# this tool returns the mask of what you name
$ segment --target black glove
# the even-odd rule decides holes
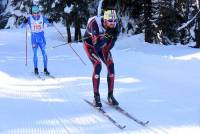
[[[53,23],[53,19],[47,18],[49,19],[47,19],[49,23]]]
[[[114,29],[107,29],[105,33],[105,37],[109,39],[111,39],[113,35]]]
[[[111,50],[113,48],[117,39],[118,33],[119,35],[118,28],[117,27],[113,29],[107,29],[105,33],[105,37],[109,40],[108,42],[109,44],[108,43],[109,47],[106,49]]]
[[[104,46],[105,45],[107,44],[108,40],[108,39],[104,37],[101,37],[97,40],[99,41],[95,44],[94,45],[95,49],[97,52],[101,51],[101,50]]]
[[[118,36],[120,32],[119,33],[119,28],[117,24],[115,28],[108,28],[105,33],[105,36],[110,39],[117,38],[117,36]]]
[[[25,24],[28,23],[28,19],[24,17],[23,20],[24,25]]]

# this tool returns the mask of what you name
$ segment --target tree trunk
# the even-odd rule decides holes
[[[67,39],[68,43],[72,42],[71,37],[70,25],[70,21],[69,18],[70,18],[69,14],[66,14],[66,25],[67,33],[67,37],[68,41]]]
[[[80,20],[77,16],[73,18],[76,18],[74,19],[75,21],[74,20],[75,28],[75,33],[74,40],[77,41],[81,41],[81,37],[82,39],[81,35],[80,24]]]
[[[144,6],[144,13],[145,23],[144,21],[145,25],[145,42],[153,43],[153,35],[152,28],[152,24],[150,20],[152,16],[151,13],[151,8],[152,4],[151,0],[145,0],[144,3],[145,1]]]

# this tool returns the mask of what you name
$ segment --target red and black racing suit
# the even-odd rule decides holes
[[[114,45],[117,38],[118,32],[118,30],[116,26],[114,29],[104,29],[104,31],[102,32],[100,32],[99,27],[95,18],[94,17],[87,25],[86,31],[84,37],[85,38],[87,38],[84,41],[84,49],[88,57],[92,63],[93,65],[94,70],[93,72],[92,79],[93,85],[94,95],[99,95],[99,89],[100,77],[100,73],[102,68],[102,64],[101,61],[106,65],[108,72],[107,76],[108,88],[108,93],[109,93],[113,92],[115,75],[114,66],[114,64],[110,50],[112,49]],[[102,18],[100,23],[103,28],[103,20]],[[93,38],[97,38],[96,42],[93,41]]]

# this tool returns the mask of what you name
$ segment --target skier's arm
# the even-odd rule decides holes
[[[92,42],[94,46],[97,44],[99,36],[99,32],[97,23],[93,21],[93,22],[89,24],[89,32],[91,36]]]
[[[105,35],[105,37],[109,40],[107,45],[109,46],[107,47],[110,51],[114,46],[116,41],[119,34],[119,29],[118,28],[120,27],[117,26],[113,29],[107,29]]]
[[[23,28],[28,22],[29,21],[27,17],[26,19],[24,16],[22,24],[21,23],[20,28]]]
[[[49,24],[49,21],[48,20],[44,15],[43,18],[44,23]]]
[[[100,34],[98,26],[96,22],[94,21],[91,25],[91,30],[90,28],[91,34],[92,42],[94,46],[96,51],[98,52],[99,51],[103,48],[104,44],[105,46],[108,41],[108,39],[104,36]]]
[[[107,37],[106,39],[105,36],[99,36],[98,42],[94,45],[95,49],[98,53],[99,50],[100,52],[102,48],[105,47],[108,41]]]
[[[47,26],[52,26],[53,24],[53,20],[52,19],[48,19],[44,16],[43,15],[43,20],[46,25],[47,23]]]

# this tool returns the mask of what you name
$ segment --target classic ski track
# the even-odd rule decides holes
[[[67,99],[70,98],[68,94],[68,92],[67,94],[65,90],[65,92],[61,93],[59,91],[57,92],[59,96]],[[77,129],[81,130],[81,133],[81,134],[85,133],[86,134],[91,133],[86,130],[82,130],[84,128],[80,127]],[[72,101],[69,103],[72,103],[73,106],[77,105]],[[93,117],[93,121],[94,120],[98,122],[98,120],[97,119]],[[71,89],[72,88],[68,88],[67,92],[68,91],[69,93]],[[62,90],[62,89],[67,87],[64,86],[63,88],[58,88]],[[101,124],[97,125],[103,127],[103,125]],[[75,94],[72,92],[70,93],[72,93],[74,94],[72,95],[77,95]],[[76,112],[75,109],[74,112]],[[78,134],[80,133],[79,131]],[[80,101],[81,101],[81,100],[80,99]],[[72,108],[71,107],[71,109],[72,109]]]
[[[119,109],[118,109],[114,106],[109,104],[107,101],[103,100],[102,101],[108,106],[109,106],[117,111],[126,117],[132,120],[136,123],[144,127],[144,126],[148,125],[150,121],[144,121],[137,118],[128,112],[127,110],[123,109],[124,108],[119,105]],[[128,117],[128,115],[124,114],[126,113],[128,114],[132,117]],[[122,112],[124,111],[125,113]],[[121,110],[123,111],[120,111]]]
[[[145,128],[147,133],[148,131],[149,133],[149,131],[154,133],[155,134],[160,134],[160,132],[156,132],[158,131],[152,128],[148,125],[150,123],[145,124],[147,125],[142,125],[131,119],[127,117],[122,113],[121,113],[114,108],[113,106],[109,105],[107,101],[103,99],[102,100],[107,106],[112,108],[113,109],[117,112],[124,116],[125,117],[131,121],[128,122],[133,122],[137,125],[142,128]],[[168,131],[167,133],[164,129],[163,132],[164,134],[168,134]],[[141,121],[139,120],[138,119],[134,117],[136,120]],[[127,110],[126,112],[128,112]],[[149,122],[151,122],[150,120]],[[123,107],[122,108],[123,110]]]
[[[71,121],[70,120],[70,124],[74,124],[70,127],[72,127],[79,130],[79,131],[76,132],[72,131],[74,132],[69,131],[69,134],[74,133],[75,134],[75,133],[79,134],[81,130],[82,132],[83,130],[82,131],[80,127],[78,129],[77,126]],[[58,91],[62,89],[66,87],[65,86],[63,87],[61,89],[61,87],[57,89],[56,95],[57,93],[57,95],[66,99],[70,98],[63,95],[63,94]],[[57,111],[53,109],[50,105],[51,105],[53,104],[49,103],[50,108],[54,111],[59,118],[61,117],[61,113],[55,112]],[[66,127],[66,126],[62,121],[62,119],[60,119],[61,122],[64,127]],[[60,81],[57,79],[53,79],[54,80],[58,82]],[[49,92],[48,88],[46,91]],[[73,106],[75,105],[73,104],[72,104]],[[49,78],[51,79],[53,78]],[[73,103],[72,101],[71,103]],[[74,130],[73,128],[72,130]]]
[[[48,133],[57,134],[56,127],[51,127],[53,128],[46,126],[43,127],[36,125],[36,123],[32,121],[27,120],[25,121],[20,122],[20,127],[18,128],[14,128],[9,130],[1,131],[0,132],[2,134],[41,134]],[[28,94],[32,92],[33,91],[24,91],[24,88],[20,88],[16,86],[17,87],[14,91],[17,98],[22,98],[24,103],[24,105],[32,105],[31,100],[32,100],[31,96],[27,95],[28,92]],[[37,81],[40,79],[35,78],[35,75],[32,79],[30,76],[30,73],[24,73],[21,75],[25,76],[25,78],[31,81]],[[42,97],[40,91],[35,92],[34,90],[34,94],[38,95],[35,97]],[[44,123],[51,123],[51,121],[47,120],[45,121],[41,121]],[[40,85],[35,84],[31,85],[34,86],[38,87]]]
[[[76,126],[73,122],[71,122],[69,123],[73,125],[69,127],[72,127],[72,129],[67,127],[67,124],[64,123],[64,119],[62,119],[61,113],[60,113],[53,108],[53,104],[49,103],[51,102],[46,102],[48,108],[55,117],[55,118],[59,123],[65,131],[66,134],[76,133],[78,134],[82,132],[86,134],[87,133],[87,129],[86,131],[81,127]],[[64,86],[60,88],[57,88],[55,93],[61,97],[68,99],[69,98],[67,93],[65,92],[66,94],[65,95],[59,92],[59,89],[63,90],[63,89],[67,88],[64,83]],[[40,100],[47,99],[48,99],[48,96],[44,96],[46,95],[44,94],[39,91],[38,92],[38,93]],[[62,132],[63,131],[58,128],[54,127],[51,131],[55,131],[56,134],[60,131]],[[50,78],[49,79],[45,79],[44,82],[48,81],[49,80],[53,80],[58,82],[56,83],[60,83],[59,79],[57,78],[54,79]],[[36,131],[36,133],[40,134],[38,130],[42,128],[38,128],[35,130],[36,129],[31,127],[33,126],[32,124],[30,129],[33,129],[30,131]],[[42,81],[40,82],[44,81],[35,77],[37,76],[34,76],[34,80],[38,81]],[[41,84],[37,84],[37,83],[32,86],[34,86],[38,87],[38,89]],[[76,104],[72,102],[74,101],[69,102],[72,103],[73,106],[76,105]],[[46,92],[48,93],[49,91],[47,88]],[[99,121],[95,118],[92,118],[97,121]],[[101,126],[103,126],[102,124]]]
[[[97,111],[102,114],[103,114],[103,116],[109,120],[112,124],[122,130],[124,130],[126,127],[126,125],[123,125],[119,123],[116,119],[117,118],[113,118],[113,116],[112,116],[106,111],[102,108],[96,108],[91,101],[87,100],[88,99],[83,99],[85,102],[95,109],[97,110],[95,111]]]
[[[73,130],[75,130],[67,127],[63,120],[61,115],[53,108],[51,103],[47,101],[46,103],[45,101],[47,107],[55,117],[56,121],[56,124],[60,124],[60,126],[64,129],[59,128],[55,127],[51,127],[53,128],[47,126],[43,127],[35,128],[36,127],[35,124],[27,122],[24,122],[24,128],[16,129],[10,131],[12,131],[11,134],[17,134],[31,133],[31,134],[34,133],[40,134],[49,133],[48,131],[47,132],[44,130],[47,130],[51,131],[50,133],[63,133],[63,130],[64,130],[66,134],[75,133]],[[68,99],[70,98],[66,91],[63,93],[60,92],[60,89],[62,92],[63,88],[67,88],[65,84],[64,87],[60,88],[58,88],[57,92],[54,92],[61,97]],[[26,103],[30,103],[30,97],[25,95],[24,96],[24,91],[19,89],[20,90],[16,90],[17,93],[19,97],[21,96],[26,97],[25,99],[27,100]],[[44,100],[48,99],[48,96],[39,91],[37,93],[39,98],[42,100],[44,99]],[[138,126],[147,128],[149,131],[146,130],[146,132],[148,132],[150,131],[155,134],[159,134],[160,133],[148,126],[142,126],[138,124]],[[86,130],[85,132],[80,126],[78,129],[76,125],[71,125],[74,126],[76,129],[81,130],[76,132],[79,133],[83,132],[84,133],[88,131]],[[35,77],[34,77],[33,81],[34,80],[38,81],[39,79]],[[162,131],[166,134],[168,134],[169,133],[164,130]],[[58,79],[56,78],[57,79],[52,79],[59,83]],[[38,87],[41,85],[35,84],[34,85],[34,86]],[[45,93],[47,93],[49,92],[48,88],[46,91],[45,89]],[[72,100],[71,102],[74,107],[75,104]],[[49,123],[50,122],[48,119],[47,121],[43,121]],[[69,93],[71,89],[71,86],[68,91]],[[24,74],[25,76],[29,76],[28,74]],[[103,128],[103,126],[101,123],[100,126],[101,127]],[[92,118],[97,121],[99,121],[95,118]],[[122,130],[125,132],[126,132],[126,130]],[[76,95],[74,92],[73,95]],[[129,121],[129,123],[131,122],[133,121]],[[108,123],[111,125],[113,124]],[[72,122],[71,122],[72,124],[74,123]],[[29,78],[31,77],[26,77]],[[32,80],[31,78],[30,80]],[[99,114],[98,116],[100,116]],[[108,120],[107,122],[109,122]],[[17,130],[17,133],[16,132]]]
[[[47,101],[48,104],[47,105],[48,107],[55,116],[60,125],[63,127],[66,133],[70,133],[70,129],[69,131],[68,129],[63,122],[62,119],[58,113],[52,108],[50,103],[48,102]],[[41,99],[45,99],[45,97],[44,96],[40,94],[41,96],[40,95]]]
[[[65,98],[63,99],[68,99],[69,97],[67,95],[67,97],[58,91],[56,93],[61,97]],[[71,102],[74,107],[76,105],[72,102],[74,101]],[[73,126],[75,126],[75,125],[73,122],[70,123],[74,124]],[[77,128],[80,130],[81,130],[81,128]],[[61,89],[63,88],[58,88]],[[65,86],[64,87],[65,89]],[[71,107],[71,109],[72,109],[72,108]],[[79,132],[78,131],[78,133],[79,133]]]
[[[70,130],[66,127],[62,120],[61,116],[51,107],[51,103],[47,102],[45,103],[47,103],[47,107],[51,110],[52,114],[54,114],[56,118],[56,119],[63,128],[65,130],[66,134],[70,134]],[[39,93],[41,100],[48,98],[43,95],[41,94],[43,93]],[[48,92],[48,90],[45,91]],[[38,86],[38,85],[37,84],[37,86]],[[57,133],[57,132],[56,131],[56,133]]]

